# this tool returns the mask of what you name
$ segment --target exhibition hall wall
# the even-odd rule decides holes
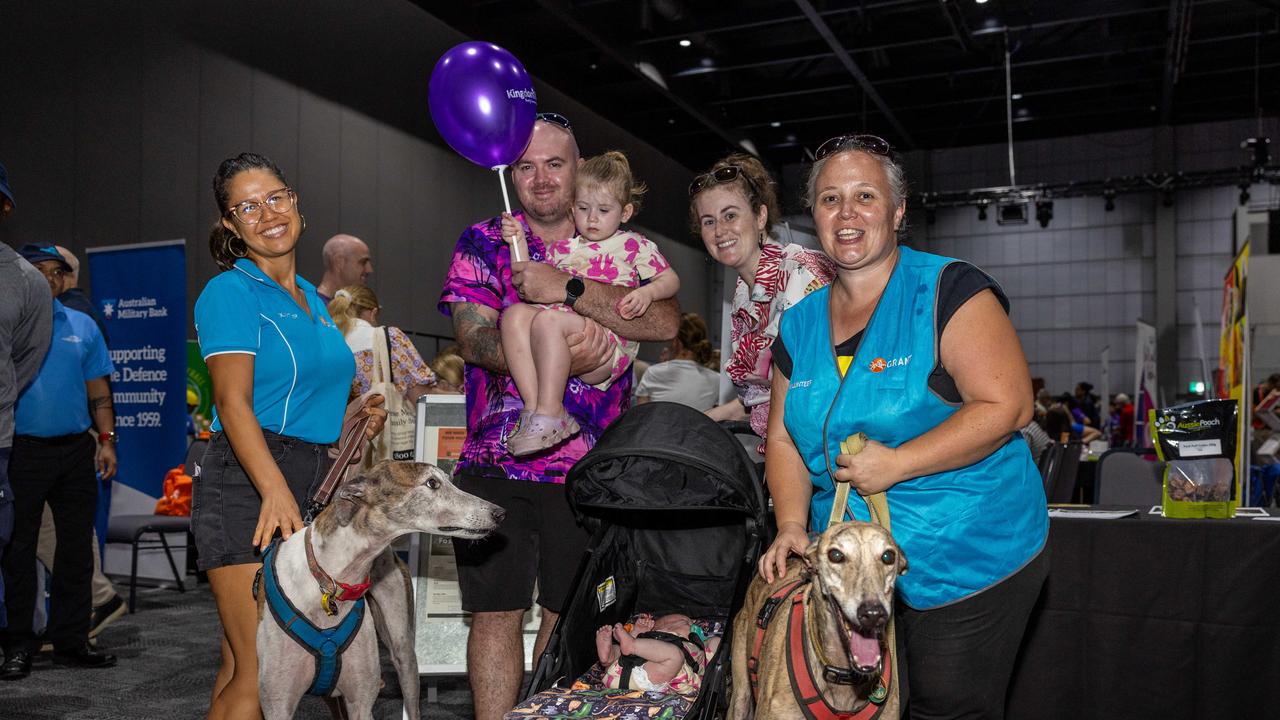
[[[1082,379],[1098,384],[1101,350],[1110,345],[1111,391],[1133,393],[1134,320],[1153,322],[1161,332],[1159,384],[1170,403],[1201,375],[1193,329],[1193,298],[1199,305],[1204,326],[1204,346],[1210,370],[1216,368],[1223,279],[1233,259],[1234,217],[1239,205],[1240,188],[1229,186],[1178,191],[1167,211],[1158,192],[1118,195],[1114,211],[1107,212],[1103,197],[1055,198],[1050,226],[1043,229],[1036,223],[1034,202],[1028,224],[999,226],[994,206],[982,222],[975,207],[938,208],[934,225],[926,223],[923,213],[913,214],[912,242],[919,248],[973,261],[1000,281],[1012,302],[1012,318],[1026,352],[1033,376],[1044,377],[1052,392],[1070,391]],[[1252,153],[1240,150],[1240,141],[1260,134],[1257,121],[1239,121],[1015,142],[1015,160],[1018,185],[1090,180],[1156,172],[1216,170],[1251,165]],[[1005,144],[920,152],[910,165],[924,176],[912,178],[915,188],[944,191],[1008,185],[1008,153]],[[1249,210],[1280,208],[1280,189],[1266,184],[1250,187]],[[1273,117],[1263,119],[1260,135],[1280,138],[1280,121]],[[1160,236],[1157,215],[1169,211],[1172,236]],[[1157,264],[1157,248],[1173,250],[1165,265]],[[1163,292],[1172,302],[1158,303],[1157,285]]]
[[[6,163],[17,199],[17,210],[0,229],[0,239],[14,246],[27,242],[60,243],[81,255],[86,247],[186,238],[188,306],[216,270],[207,250],[208,230],[217,218],[210,182],[220,160],[245,150],[267,154],[280,165],[298,192],[307,227],[299,253],[301,275],[318,283],[322,274],[320,245],[338,231],[358,235],[371,246],[375,271],[370,281],[385,309],[383,321],[419,333],[452,336],[452,326],[435,308],[456,237],[467,225],[503,210],[496,174],[462,159],[440,141],[428,116],[426,84],[434,62],[448,47],[468,39],[413,5],[399,0],[371,0],[357,4],[302,4],[272,0],[206,4],[185,0],[171,3],[0,3],[9,40],[0,49],[0,66],[6,69],[0,92],[0,162]],[[706,256],[687,229],[685,188],[694,172],[544,84],[536,83],[540,109],[558,111],[571,118],[584,155],[616,147],[627,151],[638,175],[653,187],[636,225],[655,237],[684,279],[681,306],[704,314],[713,309]],[[415,337],[425,357],[435,355],[436,340]]]

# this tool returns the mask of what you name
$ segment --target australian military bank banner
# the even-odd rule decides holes
[[[104,317],[110,338],[109,351],[114,367],[111,384],[115,416],[119,467],[111,495],[111,515],[153,513],[167,470],[183,462],[186,445],[186,287],[185,242],[169,241],[88,249],[94,303]],[[169,575],[163,553],[158,559],[158,576]],[[116,564],[110,554],[106,561],[109,567]]]

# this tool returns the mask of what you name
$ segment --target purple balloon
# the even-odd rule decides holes
[[[531,79],[521,63],[508,51],[492,43],[473,41],[458,45],[445,52],[433,69],[429,84],[429,107],[432,118],[439,132],[450,146],[467,159],[486,168],[511,164],[521,156],[530,139],[537,113],[536,96]]]

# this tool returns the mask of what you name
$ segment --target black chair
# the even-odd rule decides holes
[[[151,515],[119,515],[111,517],[106,539],[106,543],[126,543],[131,545],[132,553],[129,586],[129,609],[131,613],[135,611],[136,601],[137,567],[139,551],[164,550],[178,588],[180,592],[185,592],[185,585],[172,555],[172,548],[166,537],[166,533],[182,533],[189,537],[190,527],[190,518],[185,516]],[[189,543],[178,548],[190,547]],[[144,537],[150,535],[157,536],[153,538]]]
[[[1042,453],[1038,465],[1042,478],[1047,503],[1072,503],[1075,491],[1078,467],[1082,446],[1081,442],[1060,443],[1054,442],[1047,446]]]
[[[1052,442],[1043,449],[1037,465],[1041,475],[1045,493],[1047,500],[1052,494],[1052,488],[1057,471],[1062,459],[1063,447],[1062,443]]]
[[[1077,441],[1073,441],[1060,446],[1061,450],[1060,461],[1056,467],[1052,482],[1048,488],[1047,499],[1049,503],[1069,503],[1074,502],[1080,458],[1083,450],[1083,444]]]

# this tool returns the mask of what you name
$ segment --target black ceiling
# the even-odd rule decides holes
[[[503,45],[521,59],[529,71],[696,170],[741,140],[747,140],[776,167],[798,162],[829,136],[864,130],[884,136],[902,150],[1004,142],[1006,132],[1005,49],[1010,50],[1015,140],[1274,114],[1280,105],[1280,0],[988,0],[747,0],[732,3],[701,0],[492,0],[461,2],[417,1],[420,6],[470,36]]]

